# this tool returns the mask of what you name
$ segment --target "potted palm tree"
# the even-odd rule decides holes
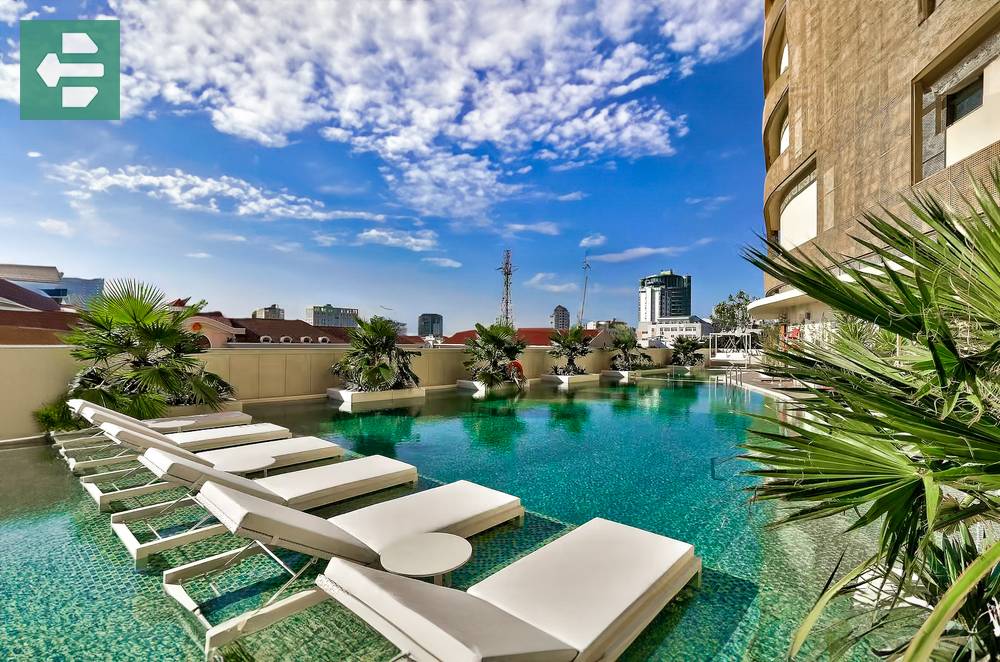
[[[550,373],[542,376],[543,381],[553,382],[565,386],[597,382],[600,378],[599,374],[588,374],[585,369],[576,364],[576,360],[588,355],[593,351],[590,346],[591,338],[586,335],[582,326],[576,325],[564,330],[554,330],[550,336],[550,342],[552,346],[548,353],[551,357],[565,359],[565,366],[553,365]]]
[[[150,285],[131,280],[110,281],[101,293],[79,311],[79,321],[62,338],[65,343],[72,346],[71,355],[84,365],[69,384],[66,393],[55,402],[35,411],[35,418],[44,429],[51,430],[73,427],[73,420],[65,401],[71,397],[87,400],[140,419],[156,418],[168,415],[184,415],[224,409],[239,409],[239,403],[233,399],[233,388],[216,374],[207,371],[197,355],[204,352],[203,337],[198,333],[187,329],[185,322],[200,312],[204,302],[180,309],[169,307],[162,292]]]
[[[643,368],[649,368],[654,363],[649,355],[641,351],[638,339],[634,331],[629,327],[616,328],[612,340],[611,349],[614,353],[611,363],[611,370],[602,370],[600,377],[607,379],[615,380],[621,383],[627,383],[636,379],[639,375],[638,371]]]
[[[462,363],[470,372],[472,380],[458,380],[455,385],[460,389],[473,390],[476,397],[482,397],[491,392],[525,388],[526,382],[518,357],[526,349],[526,342],[518,337],[516,329],[511,325],[499,322],[486,326],[476,323],[476,336],[468,339],[465,344],[465,353],[468,358]]]
[[[421,352],[400,348],[397,343],[397,325],[391,320],[377,315],[368,320],[357,318],[357,326],[349,331],[349,348],[343,357],[331,367],[331,372],[343,379],[345,388],[329,388],[327,394],[329,399],[343,402],[346,409],[361,403],[384,403],[390,406],[394,403],[425,398],[425,390],[419,386],[419,379],[411,365],[414,356],[419,356]]]

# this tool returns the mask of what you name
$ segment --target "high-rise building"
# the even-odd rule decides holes
[[[333,327],[357,327],[356,320],[359,314],[359,310],[355,308],[347,308],[335,307],[330,304],[311,306],[306,308],[306,321],[314,326]]]
[[[570,314],[567,308],[561,305],[557,305],[550,316],[550,326],[555,329],[560,330],[565,330],[570,328]]]
[[[60,305],[81,306],[103,292],[104,278],[89,279],[66,277],[56,267],[12,264],[0,264],[0,277],[32,291],[49,297]]]
[[[963,195],[970,196],[970,177],[983,180],[1000,151],[1000,1],[902,0],[817,2],[813,0],[765,0],[763,63],[764,84],[763,143],[767,171],[764,182],[764,229],[770,240],[822,261],[819,249],[854,262],[868,251],[854,240],[864,213],[885,207],[900,218],[912,218],[901,198],[916,192],[933,192],[946,204],[961,210]],[[754,319],[783,319],[797,337],[808,337],[834,318],[829,308],[780,280],[764,275],[765,296],[749,306]]]
[[[273,304],[267,307],[257,309],[252,312],[251,318],[258,319],[276,319],[281,320],[285,319],[285,311],[276,304]]]
[[[687,275],[683,276],[675,274],[669,269],[640,280],[639,289],[639,323],[652,323],[662,318],[686,316],[691,315],[691,277]]]
[[[435,313],[422,313],[418,319],[418,335],[424,338],[431,336],[438,338],[443,337],[443,316]]]

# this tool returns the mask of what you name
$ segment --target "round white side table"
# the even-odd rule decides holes
[[[464,538],[447,533],[423,533],[399,540],[388,547],[380,554],[381,567],[390,572],[411,577],[433,577],[434,584],[446,586],[450,584],[450,573],[463,565],[471,558],[472,550],[471,544]]]

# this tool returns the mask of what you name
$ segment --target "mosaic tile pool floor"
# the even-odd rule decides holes
[[[706,563],[702,589],[687,591],[663,612],[626,653],[626,660],[771,660],[784,658],[790,633],[812,602],[846,544],[849,558],[862,557],[868,545],[863,533],[842,536],[843,523],[828,522],[763,531],[773,516],[772,506],[747,507],[744,489],[753,483],[738,474],[745,464],[731,459],[750,422],[745,413],[763,411],[766,402],[758,395],[702,384],[672,384],[651,380],[636,387],[586,389],[567,395],[541,389],[521,398],[479,401],[455,394],[430,397],[422,407],[358,415],[342,414],[326,403],[248,407],[255,418],[289,426],[298,434],[318,434],[359,453],[392,455],[416,465],[424,477],[421,487],[462,477],[519,495],[531,512],[524,527],[504,526],[474,538],[474,560],[454,574],[454,586],[464,588],[592,516],[604,516],[692,542]],[[0,657],[16,660],[203,660],[201,626],[162,594],[160,571],[243,544],[233,536],[220,536],[154,557],[147,571],[138,573],[102,515],[49,447],[0,452],[5,477],[0,492]],[[347,612],[328,601],[221,651],[226,660],[391,660],[399,651]],[[189,586],[214,624],[260,604],[285,578],[261,556],[227,573],[219,580],[220,597],[197,581]],[[368,498],[318,512],[326,517],[374,499]],[[174,525],[199,517],[193,511],[177,513]],[[287,554],[286,562],[302,562],[297,555]]]

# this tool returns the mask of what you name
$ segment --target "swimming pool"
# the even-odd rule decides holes
[[[425,403],[414,407],[351,416],[324,402],[247,406],[255,418],[288,426],[297,433],[323,436],[361,454],[384,454],[414,464],[429,482],[469,479],[519,496],[533,514],[524,532],[500,532],[475,542],[474,563],[454,580],[462,587],[516,556],[598,515],[690,542],[704,559],[703,588],[687,591],[657,618],[625,655],[630,660],[773,660],[785,656],[790,634],[812,604],[846,543],[849,561],[864,556],[869,541],[864,532],[843,536],[844,522],[829,521],[765,530],[776,514],[773,504],[748,506],[746,490],[754,481],[739,474],[748,465],[734,456],[754,413],[763,413],[770,404],[761,395],[714,384],[645,379],[639,385],[585,388],[566,394],[543,386],[520,396],[477,401],[462,393],[429,394]],[[0,453],[11,479],[0,487],[0,588],[6,597],[0,608],[0,649],[15,659],[201,659],[200,633],[163,595],[155,570],[185,562],[203,551],[180,550],[144,574],[135,572],[100,514],[48,448]],[[391,659],[396,649],[342,611],[325,603],[257,636],[228,656],[262,659]],[[245,576],[248,594],[275,585],[273,576]],[[220,615],[241,605],[234,599],[219,609]]]

